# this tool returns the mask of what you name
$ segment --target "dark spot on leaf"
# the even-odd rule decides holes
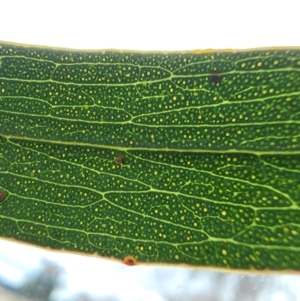
[[[212,73],[210,79],[211,85],[215,86],[219,86],[221,83],[222,77],[221,79],[221,74],[219,73]]]
[[[129,266],[133,266],[137,264],[137,263],[136,259],[131,256],[126,256],[123,261],[123,263]]]
[[[125,156],[121,155],[117,155],[114,160],[116,164],[121,165],[125,164]]]
[[[6,197],[6,196],[5,192],[1,191],[0,192],[0,203],[3,202]]]

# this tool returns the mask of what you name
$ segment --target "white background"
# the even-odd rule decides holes
[[[176,50],[210,48],[242,48],[286,45],[300,45],[300,24],[299,11],[300,2],[296,0],[286,0],[282,1],[274,0],[182,0],[109,0],[103,1],[81,0],[42,0],[0,0],[0,40],[75,48],[114,48],[143,50]]]

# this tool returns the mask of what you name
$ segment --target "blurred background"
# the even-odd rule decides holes
[[[248,274],[219,272],[179,267],[127,266],[121,263],[97,258],[43,250],[25,245],[21,245],[0,239],[0,301],[7,301],[124,301],[237,301],[300,301],[300,276],[296,275],[274,274]]]

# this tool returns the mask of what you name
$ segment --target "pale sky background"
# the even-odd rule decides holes
[[[300,23],[299,12],[300,0],[197,0],[108,0],[104,1],[98,0],[51,0],[0,0],[0,40],[75,48],[109,48],[159,50],[174,50],[208,48],[241,48],[288,45],[300,45],[300,37],[299,33]]]
[[[253,48],[271,46],[300,46],[300,0],[273,1],[263,0],[205,0],[169,0],[117,0],[96,1],[88,0],[77,1],[57,0],[0,0],[0,41],[72,48],[92,49],[171,50],[184,50],[214,48]],[[72,293],[83,290],[99,295],[99,284],[103,294],[119,291],[125,300],[160,301],[164,300],[154,291],[147,288],[147,276],[151,271],[151,267],[127,267],[121,264],[104,260],[51,252],[42,252],[38,249],[21,246],[0,240],[0,276],[4,275],[13,281],[21,280],[25,270],[35,267],[42,256],[56,260],[68,269],[68,291]],[[178,281],[174,280],[169,289],[177,290],[181,283],[179,271]],[[283,297],[278,295],[275,301],[288,301]],[[135,287],[131,291],[127,287]]]

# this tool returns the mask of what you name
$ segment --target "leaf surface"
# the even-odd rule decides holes
[[[83,51],[66,50],[0,43],[0,236],[51,248],[86,253],[96,253],[101,256],[122,260],[126,263],[145,262],[215,267],[228,269],[285,270],[300,270],[300,49],[267,49],[235,51],[172,52]]]

